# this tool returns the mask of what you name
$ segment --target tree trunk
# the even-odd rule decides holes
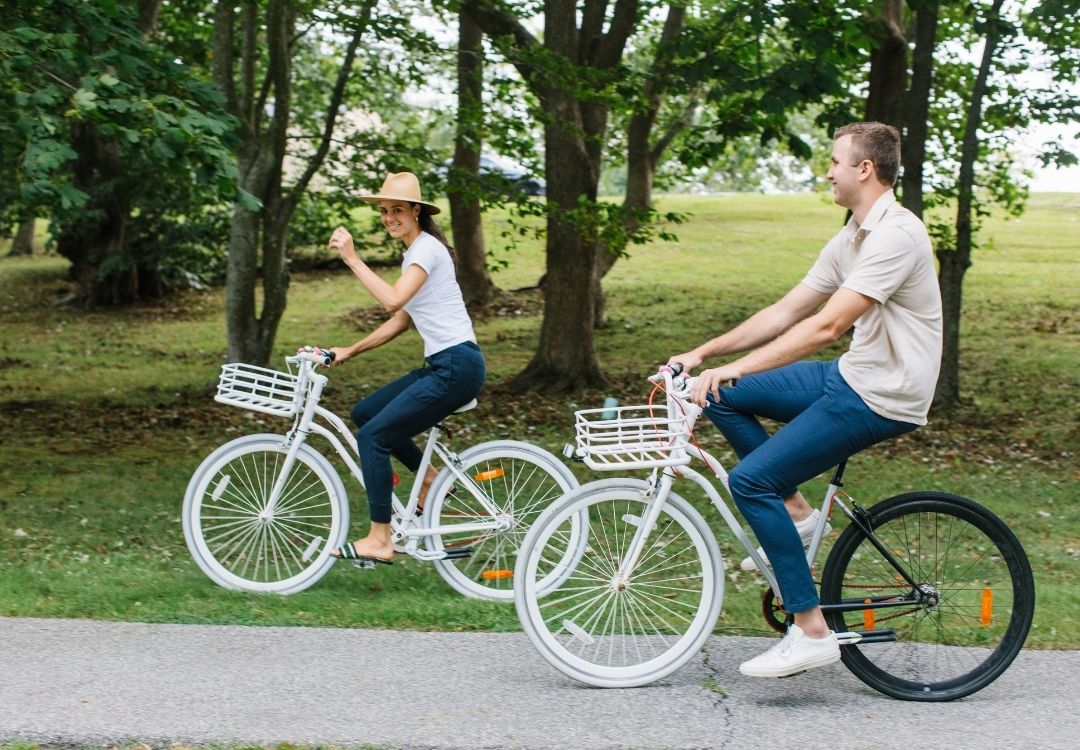
[[[961,256],[958,251],[938,248],[937,255],[940,261],[939,282],[942,298],[943,324],[943,352],[941,368],[936,388],[934,403],[935,407],[952,405],[959,401],[959,375],[958,358],[960,335],[962,280],[970,262]]]
[[[233,362],[245,362],[265,366],[269,359],[269,352],[259,340],[259,332],[256,319],[255,287],[258,275],[258,240],[259,222],[257,213],[236,205],[231,223],[227,259],[226,290],[226,316],[228,361]]]
[[[880,14],[869,19],[871,38],[875,41],[870,54],[869,88],[864,113],[866,121],[890,124],[902,132],[904,127],[905,99],[907,84],[907,41],[905,37],[903,13],[904,9],[904,0],[884,0],[880,7]]]
[[[137,26],[145,38],[150,36],[154,31],[157,25],[158,17],[163,0],[139,0],[137,11]]]
[[[57,252],[71,262],[70,276],[78,285],[77,298],[84,305],[118,306],[132,303],[143,297],[150,297],[161,285],[150,283],[145,291],[140,285],[140,269],[128,257],[127,232],[131,206],[125,191],[113,191],[105,194],[94,186],[117,182],[123,170],[123,164],[116,149],[108,144],[102,143],[94,126],[88,123],[77,123],[72,126],[71,144],[76,154],[73,181],[76,187],[92,196],[83,213],[83,218],[66,226],[57,238]],[[156,275],[148,271],[145,278],[150,282]]]
[[[576,105],[565,96],[559,107],[544,106],[554,115],[545,127],[547,190],[549,209],[547,224],[547,271],[543,286],[545,306],[538,347],[531,361],[510,383],[516,391],[541,390],[548,392],[569,392],[591,385],[601,385],[606,382],[597,362],[593,341],[593,301],[588,291],[592,278],[597,243],[584,236],[579,226],[564,214],[577,210],[581,195],[594,201],[597,182],[584,155],[584,144],[573,120]]]
[[[910,2],[916,14],[915,47],[913,56],[911,85],[907,98],[908,105],[905,115],[906,132],[902,148],[902,172],[901,197],[903,205],[921,219],[923,214],[923,174],[928,133],[929,105],[932,88],[932,77],[938,18],[940,4],[939,0],[924,0],[920,2]]]
[[[238,204],[234,206],[229,237],[226,289],[227,346],[229,360],[265,366],[270,364],[277,328],[286,307],[288,280],[286,256],[286,233],[297,204],[328,153],[336,121],[361,37],[369,22],[375,0],[366,0],[359,13],[352,38],[344,54],[330,98],[321,140],[295,185],[286,192],[282,186],[282,167],[286,151],[291,105],[292,42],[296,23],[296,6],[286,0],[271,0],[266,4],[265,45],[268,57],[265,86],[257,88],[254,73],[262,51],[258,36],[260,25],[258,4],[245,2],[240,19],[241,53],[239,61],[235,61],[235,3],[220,2],[215,11],[213,45],[215,52],[214,79],[225,94],[232,113],[240,120],[240,147],[237,159],[241,188],[262,201],[261,211]],[[261,272],[263,292],[261,313],[256,310],[255,287]],[[263,123],[266,96],[272,96],[273,106],[269,122]],[[239,63],[239,87],[234,79],[234,64]]]
[[[1001,35],[1000,10],[1003,0],[995,0],[987,16],[985,42],[982,57],[969,102],[961,155],[958,183],[958,200],[956,226],[956,248],[951,251],[947,248],[939,249],[937,253],[941,265],[939,280],[943,301],[943,326],[944,330],[942,364],[934,401],[935,406],[952,406],[960,401],[959,372],[959,337],[962,283],[965,272],[970,267],[973,235],[972,217],[974,200],[975,166],[979,151],[978,131],[982,123],[982,105],[987,92],[987,82]]]
[[[450,189],[449,194],[453,240],[458,258],[457,276],[467,308],[478,309],[489,303],[493,297],[496,289],[487,266],[480,201],[476,188],[478,184],[483,121],[483,89],[482,30],[472,17],[464,10],[459,13],[459,41],[457,57],[458,87],[458,108],[454,155],[451,168],[451,186],[456,179],[465,189]]]
[[[505,49],[544,110],[547,205],[546,271],[544,284],[545,310],[537,352],[524,370],[511,383],[517,390],[574,390],[606,382],[597,362],[593,341],[595,233],[582,231],[580,214],[595,204],[608,111],[607,105],[594,96],[578,94],[576,88],[590,86],[586,80],[566,81],[582,68],[594,73],[611,72],[620,62],[640,14],[639,0],[584,0],[546,0],[544,4],[544,30],[542,43],[501,3],[494,0],[465,0],[463,5],[488,35]]]
[[[14,236],[10,250],[10,256],[31,255],[34,253],[34,238],[36,223],[36,219],[31,218],[20,222]]]
[[[130,257],[128,245],[128,227],[132,208],[130,200],[123,189],[107,191],[99,186],[121,184],[125,167],[117,149],[102,140],[93,122],[76,122],[71,127],[71,145],[76,154],[73,184],[91,197],[83,212],[83,219],[68,226],[57,238],[57,252],[71,262],[70,276],[78,285],[77,299],[85,305],[119,306],[129,304],[143,298],[157,298],[165,292],[160,274],[156,269],[142,268]],[[154,32],[162,0],[140,0],[137,10],[138,28],[145,38]]]
[[[635,114],[631,120],[628,129],[627,160],[627,183],[622,206],[623,224],[628,234],[637,230],[640,225],[640,217],[652,204],[651,198],[654,176],[655,162],[650,147],[649,140],[655,119],[655,110],[650,116]],[[599,242],[593,274],[594,325],[599,328],[606,324],[606,298],[602,285],[602,280],[615,264],[622,248],[612,248]]]
[[[228,249],[226,297],[228,360],[264,366],[269,365],[277,326],[286,304],[287,279],[284,275],[284,242],[266,230],[277,225],[270,221],[280,209],[280,184],[290,110],[292,60],[289,45],[295,26],[295,12],[286,0],[271,0],[266,9],[266,45],[269,57],[267,74],[273,95],[273,115],[265,130],[261,130],[259,108],[247,109],[256,115],[243,126],[246,143],[238,160],[242,187],[262,201],[262,211],[256,213],[238,204],[234,209]],[[256,314],[255,285],[259,270],[260,248],[263,291],[262,315]],[[245,12],[242,23],[244,38],[249,39],[258,21],[252,13]],[[245,43],[243,66],[247,67],[248,57],[259,52]],[[246,87],[245,95],[255,96],[254,87]],[[288,217],[280,217],[284,222],[287,227]]]

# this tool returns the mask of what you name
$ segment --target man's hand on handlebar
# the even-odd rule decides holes
[[[690,399],[692,403],[702,407],[707,405],[707,397],[710,393],[715,400],[719,400],[719,390],[721,386],[740,377],[740,373],[729,366],[724,365],[719,367],[702,371],[694,380],[691,389]]]
[[[668,358],[668,366],[672,367],[677,364],[681,366],[684,373],[689,374],[702,364],[702,358],[693,351],[688,352],[672,356]]]

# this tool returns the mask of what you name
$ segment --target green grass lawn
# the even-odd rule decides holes
[[[222,290],[184,292],[164,302],[123,310],[82,311],[58,303],[70,290],[63,258],[37,256],[0,261],[0,614],[168,622],[320,625],[445,630],[505,630],[518,628],[513,607],[463,599],[446,586],[430,565],[402,558],[396,566],[363,573],[339,564],[313,588],[291,597],[258,596],[221,590],[202,575],[187,553],[179,520],[186,480],[204,456],[224,440],[251,431],[280,431],[289,425],[281,420],[214,404],[210,394],[226,349]],[[1013,527],[1029,551],[1039,592],[1030,647],[1080,648],[1080,514],[1077,508],[1077,400],[1080,365],[1080,259],[1077,242],[1080,195],[1037,195],[1021,219],[990,220],[964,287],[962,405],[915,433],[862,454],[850,462],[847,490],[864,504],[913,489],[939,489],[967,495],[991,507]],[[518,437],[557,451],[571,436],[572,410],[598,404],[609,394],[628,404],[646,397],[645,374],[671,354],[687,350],[779,296],[802,277],[826,239],[841,225],[842,213],[823,196],[664,196],[659,208],[689,213],[676,242],[633,249],[633,257],[618,262],[607,280],[609,324],[596,335],[597,352],[612,386],[566,398],[511,395],[502,384],[528,362],[538,338],[535,292],[517,293],[523,313],[483,317],[476,327],[491,370],[479,409],[455,418],[454,447],[497,437]],[[372,301],[347,270],[295,273],[276,345],[281,357],[303,343],[338,344],[361,337]],[[357,398],[420,361],[420,342],[412,333],[335,371],[324,403],[343,414]],[[760,614],[761,578],[738,571],[739,550],[721,533],[729,581],[718,633],[767,633]],[[504,290],[534,285],[542,270],[542,248],[532,243],[516,250],[496,280]],[[701,443],[727,463],[733,458],[717,435],[703,427]],[[353,530],[365,529],[366,506],[362,491],[352,488]],[[689,491],[685,494],[716,520],[717,516]],[[581,479],[600,477],[576,464]],[[819,496],[824,478],[807,487]]]

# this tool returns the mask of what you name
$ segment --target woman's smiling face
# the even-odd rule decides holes
[[[383,200],[379,202],[381,220],[391,237],[404,240],[408,245],[420,231],[418,219],[420,207],[404,201],[394,200]]]

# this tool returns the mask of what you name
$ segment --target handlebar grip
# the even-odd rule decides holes
[[[336,353],[328,348],[319,347],[320,351],[325,355],[323,363],[324,365],[328,366],[336,360]]]
[[[673,378],[679,376],[684,370],[684,365],[680,362],[672,362],[669,366],[672,371]]]

